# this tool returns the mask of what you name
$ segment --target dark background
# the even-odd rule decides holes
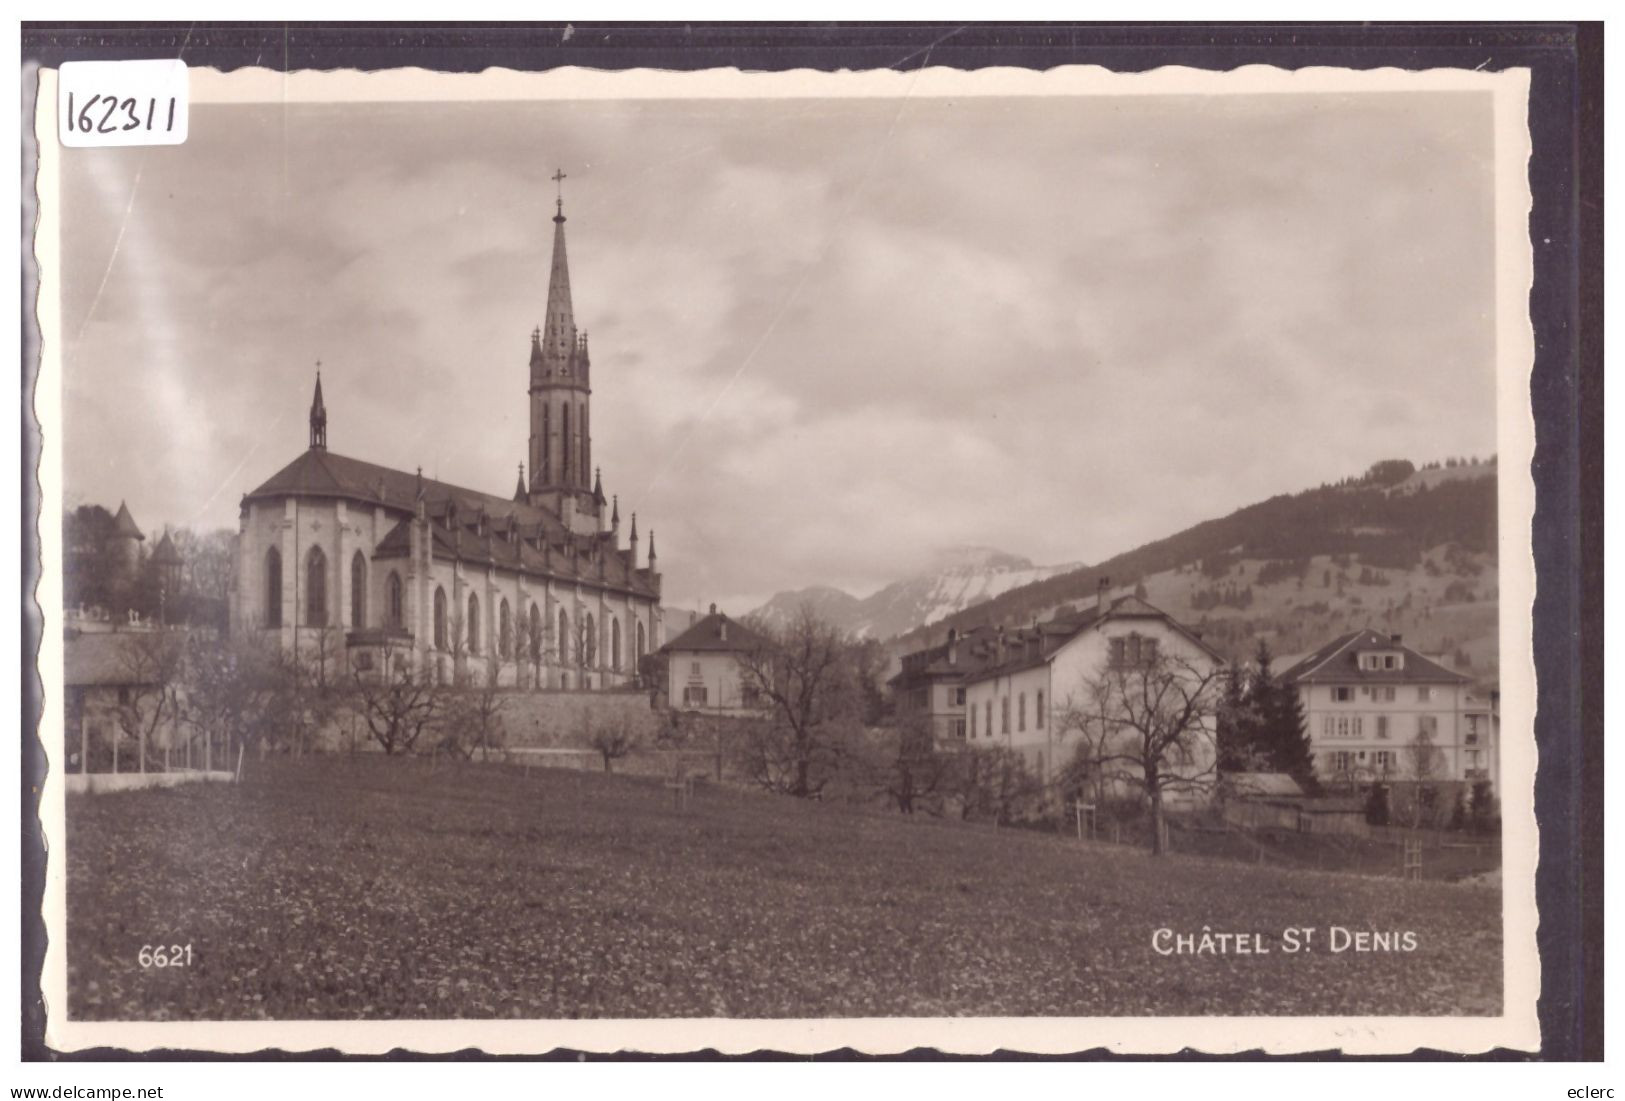
[[[745,24],[694,24],[543,25],[24,23],[21,59],[52,68],[64,61],[174,57],[227,70],[258,65],[280,70],[417,66],[444,71],[476,71],[492,66],[534,71],[574,65],[607,70],[648,67],[687,71],[728,65],[752,70],[1016,66],[1036,69],[1088,63],[1127,73],[1173,64],[1218,70],[1254,63],[1283,67],[1531,69],[1531,238],[1537,241],[1531,307],[1537,345],[1530,397],[1536,422],[1534,552],[1538,579],[1534,624],[1538,690],[1536,807],[1540,828],[1539,869],[1542,1059],[1595,1061],[1603,1057],[1602,432],[1602,133],[1603,53],[1601,24]],[[35,666],[42,622],[36,603],[39,433],[30,402],[37,365],[30,211],[22,212],[22,529],[25,534],[21,674],[22,730],[38,729],[42,687]],[[186,1058],[184,1052],[137,1056],[110,1050],[61,1056],[43,1047],[44,1010],[38,983],[46,939],[40,912],[46,852],[36,807],[46,761],[37,737],[21,740],[22,828],[22,1052],[29,1059]],[[30,131],[32,90],[25,89],[24,134]],[[819,1059],[862,1059],[861,1054],[837,1050]],[[24,180],[32,174],[31,152],[24,146]],[[902,1058],[946,1058],[925,1050]],[[1484,1058],[1526,1058],[1502,1051]]]

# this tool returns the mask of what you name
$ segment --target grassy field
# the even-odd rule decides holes
[[[1015,831],[812,804],[724,789],[701,789],[686,812],[672,807],[659,783],[624,776],[362,758],[252,764],[241,783],[68,798],[69,1015],[76,1019],[1245,1014],[1486,1014],[1500,1011],[1500,893],[1491,889],[1288,870],[1178,855],[1156,860],[1136,850]],[[1284,952],[1285,926],[1414,931],[1415,952]],[[1270,955],[1159,956],[1150,945],[1159,926],[1198,935],[1206,925],[1214,932],[1262,934]],[[143,945],[191,944],[191,966],[144,969],[137,960]]]

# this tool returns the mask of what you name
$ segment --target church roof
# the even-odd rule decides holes
[[[368,504],[377,504],[407,512],[415,511],[420,476],[319,449],[308,449],[246,496],[245,500],[260,500],[292,495],[342,498]],[[430,510],[453,501],[457,511],[473,515],[483,508],[490,515],[518,512],[532,523],[548,518],[558,522],[551,512],[503,497],[422,477],[421,483],[424,499]]]
[[[632,569],[630,552],[602,546],[614,536],[571,534],[551,510],[423,477],[421,482],[433,555],[541,575],[573,578],[650,593],[655,591],[646,571]],[[295,496],[332,498],[385,507],[406,515],[379,543],[374,552],[378,558],[403,557],[410,553],[410,516],[415,512],[419,476],[318,449],[307,450],[245,497],[245,501]],[[549,556],[537,547],[542,541],[558,549]],[[596,548],[604,560],[601,575],[598,560],[586,555]],[[488,535],[477,529],[483,515]],[[507,534],[516,527],[518,539]],[[565,553],[572,544],[576,554]]]
[[[115,517],[114,532],[118,536],[144,540],[144,536],[136,524],[125,502],[121,500],[119,508]]]

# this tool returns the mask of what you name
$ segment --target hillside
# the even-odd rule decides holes
[[[868,597],[861,599],[831,587],[816,587],[778,594],[752,613],[769,623],[787,623],[805,603],[825,620],[858,637],[885,639],[933,622],[1017,588],[1075,569],[1075,565],[1041,567],[1024,558],[987,547],[970,546],[941,549],[926,572],[891,584]]]
[[[1208,641],[1231,656],[1242,656],[1262,636],[1279,655],[1306,651],[1340,633],[1367,625],[1405,636],[1407,644],[1444,657],[1477,679],[1492,680],[1497,673],[1496,468],[1492,462],[1416,472],[1392,484],[1358,479],[1270,499],[1108,559],[1017,588],[893,639],[892,650],[906,653],[939,639],[951,627],[965,630],[988,623],[1023,624],[1095,599],[1100,578],[1110,578],[1114,594],[1144,587],[1147,600],[1202,631]]]

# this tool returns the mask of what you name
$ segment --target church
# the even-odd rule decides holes
[[[662,645],[661,579],[652,529],[643,548],[635,514],[623,535],[619,501],[606,498],[600,473],[593,467],[590,425],[591,369],[587,333],[578,332],[573,312],[561,196],[555,212],[551,269],[544,324],[531,333],[528,376],[529,444],[517,485],[509,497],[465,488],[333,453],[327,446],[327,415],[318,371],[310,410],[308,449],[243,498],[229,621],[233,634],[272,634],[285,650],[339,661],[339,667],[429,677],[440,683],[471,683],[535,689],[603,689],[639,685],[642,660]]]

